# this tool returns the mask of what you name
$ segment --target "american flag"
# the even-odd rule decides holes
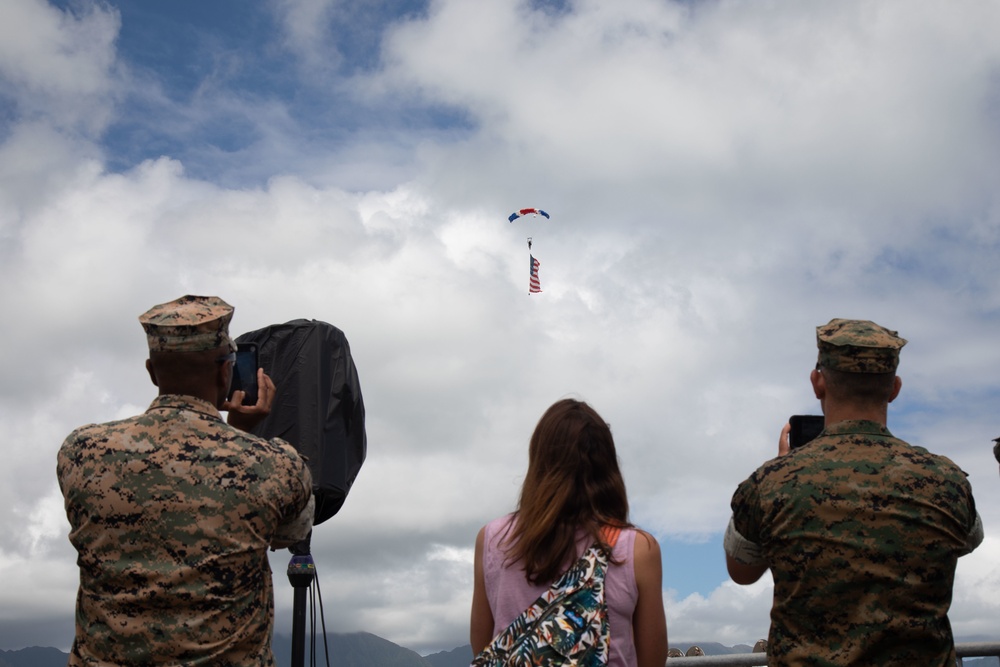
[[[538,272],[540,265],[539,261],[529,254],[530,262],[530,270],[529,293],[537,293],[541,292],[539,277]]]

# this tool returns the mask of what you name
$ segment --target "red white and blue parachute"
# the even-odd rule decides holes
[[[528,236],[527,243],[529,251],[529,294],[539,293],[542,291],[540,286],[539,273],[540,262],[531,254],[532,244],[532,237]],[[531,215],[535,215],[550,219],[550,215],[543,210],[535,208],[523,208],[514,212],[508,217],[508,221],[512,223],[519,218]]]
[[[534,208],[525,208],[514,212],[510,215],[508,219],[511,223],[518,218],[527,215],[533,214],[542,216],[546,218],[550,218],[549,214],[540,209]]]

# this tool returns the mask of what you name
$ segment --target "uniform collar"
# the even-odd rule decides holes
[[[893,437],[887,427],[879,422],[868,420],[844,420],[824,427],[824,435],[859,434]]]
[[[147,411],[158,409],[163,409],[186,410],[203,414],[211,418],[222,420],[221,414],[215,406],[209,402],[193,396],[173,394],[158,395],[153,401]]]

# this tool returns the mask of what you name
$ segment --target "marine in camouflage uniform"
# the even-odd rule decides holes
[[[220,406],[254,420],[266,414],[274,394],[263,388],[257,406],[238,406],[224,403],[235,347],[227,332],[232,308],[216,297],[186,297],[156,307],[140,317],[150,345],[150,373],[161,392],[145,413],[132,418],[76,429],[59,450],[57,471],[80,569],[75,638],[68,665],[272,665],[273,592],[266,548],[287,546],[306,537],[313,523],[312,478],[301,458],[286,441],[261,439],[222,421]],[[192,395],[165,392],[174,384],[162,365],[184,358],[212,366],[206,372],[219,380],[208,390]]]
[[[732,499],[733,516],[724,539],[730,573],[738,583],[753,583],[769,568],[775,582],[768,647],[768,665],[935,665],[952,667],[955,663],[954,643],[948,617],[957,558],[978,546],[984,536],[966,474],[951,461],[893,437],[885,425],[885,409],[901,388],[895,373],[900,348],[907,342],[894,332],[867,321],[835,320],[817,329],[819,364],[811,379],[827,418],[825,430],[811,443],[788,452],[786,426],[777,458],[768,461],[739,486]],[[880,373],[894,384],[878,416],[831,394],[833,374]]]

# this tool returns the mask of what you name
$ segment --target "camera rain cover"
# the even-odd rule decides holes
[[[313,480],[316,508],[314,524],[318,525],[339,511],[366,457],[367,443],[365,427],[365,412],[358,375],[345,334],[336,327],[322,321],[300,319],[241,334],[235,341],[257,343],[260,365],[275,382],[277,391],[270,413],[253,431],[256,435],[267,438],[277,437],[288,441],[307,461]]]

